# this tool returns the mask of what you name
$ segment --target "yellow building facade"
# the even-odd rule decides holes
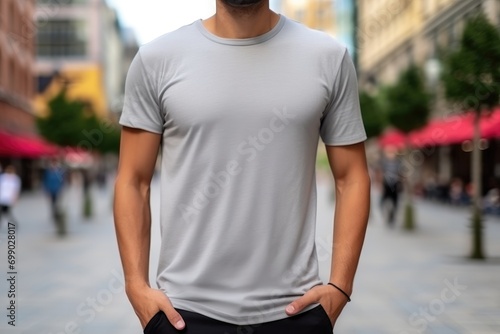
[[[115,10],[109,6],[105,0],[61,1],[55,11],[53,1],[37,1],[36,13],[37,25],[36,43],[37,55],[35,69],[39,83],[35,106],[37,112],[42,115],[47,113],[47,102],[66,86],[68,98],[85,102],[94,113],[101,118],[113,116],[121,110],[126,69],[129,63],[123,30]]]
[[[358,38],[359,65],[362,72],[369,72],[383,65],[384,60],[389,59],[396,53],[408,53],[413,38],[421,28],[422,22],[421,9],[422,1],[390,0],[360,0],[358,6],[359,24],[359,28],[357,32]],[[385,76],[393,77],[395,73],[384,73]],[[407,59],[402,60],[407,64]],[[392,67],[395,72],[396,67]]]
[[[366,86],[391,83],[396,80],[400,72],[407,68],[410,63],[418,64],[427,70],[432,70],[436,66],[435,62],[440,50],[446,50],[454,47],[458,44],[466,19],[477,12],[484,12],[494,24],[500,24],[500,1],[496,0],[358,0],[358,26],[357,30],[360,78],[361,85]]]
[[[105,94],[105,90],[103,84],[103,75],[102,71],[98,65],[89,64],[77,66],[73,65],[62,68],[60,72],[52,78],[47,88],[36,96],[34,103],[36,112],[40,115],[46,115],[48,112],[47,107],[50,100],[54,97],[66,86],[67,95],[70,100],[78,100],[86,103],[91,110],[99,117],[103,118],[108,116],[108,102]]]

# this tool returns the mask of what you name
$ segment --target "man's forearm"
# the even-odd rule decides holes
[[[114,212],[115,226],[119,250],[124,272],[126,285],[128,286],[141,285],[149,285],[149,262],[151,221],[149,195],[149,186],[141,186],[132,182],[123,181],[118,176],[115,187]]]
[[[349,296],[352,292],[354,277],[358,265],[366,230],[370,206],[370,181],[367,173],[360,173],[345,180],[337,180],[336,185],[336,207],[334,221],[334,231],[332,263],[330,281],[342,288]]]

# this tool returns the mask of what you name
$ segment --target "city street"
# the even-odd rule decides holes
[[[176,229],[169,229],[168,243],[184,251],[167,266],[184,274],[168,273],[167,295],[174,299],[176,286],[186,299],[197,298],[219,315],[230,314],[234,303],[220,309],[206,300],[223,298],[223,289],[232,295],[247,319],[250,313],[271,312],[275,299],[291,296],[289,282],[312,282],[295,256],[317,252],[321,281],[328,284],[331,268],[335,196],[331,166],[351,184],[364,179],[360,145],[365,140],[366,156],[373,182],[383,184],[372,188],[370,220],[351,298],[334,326],[334,334],[500,334],[500,87],[500,0],[223,0],[143,1],[105,0],[0,0],[0,334],[142,334],[142,327],[127,297],[113,219],[113,177],[117,163],[139,175],[138,165],[159,153],[165,158],[155,166],[168,172],[171,193],[160,202],[160,176],[154,175],[151,192],[152,236],[149,272],[150,285],[155,289],[160,247],[160,207],[165,208]],[[317,228],[295,228],[292,217],[308,219],[314,216],[306,197],[294,192],[311,190],[310,174],[317,147]],[[366,216],[366,204],[347,204],[347,229],[358,235],[352,223]],[[379,193],[396,203],[399,189],[404,197],[416,193],[412,208],[401,197],[398,210],[389,212]],[[336,250],[354,248],[349,237],[336,242]],[[404,215],[415,220],[415,230],[403,229]],[[258,334],[255,326],[241,326],[238,334]],[[194,235],[187,224],[196,214],[202,223],[193,223]],[[259,301],[246,298],[242,285]],[[481,209],[498,215],[479,217]],[[119,160],[122,151],[134,158]],[[347,287],[334,275],[340,290]],[[298,252],[286,254],[290,247],[299,247]],[[345,269],[346,263],[336,263],[335,268]],[[134,199],[124,204],[133,209]],[[481,236],[483,249],[476,247]]]
[[[377,203],[379,195],[374,191],[371,220],[352,299],[337,324],[335,333],[342,334],[414,333],[471,334],[500,333],[500,218],[488,218],[485,225],[485,249],[489,260],[480,263],[467,260],[470,235],[467,209],[444,206],[419,200],[416,207],[418,228],[414,233],[406,233],[399,226],[390,230],[383,222]],[[111,188],[93,191],[95,218],[87,222],[81,217],[82,191],[75,187],[65,193],[64,204],[68,214],[69,234],[64,240],[57,237],[50,219],[48,200],[40,193],[25,194],[13,211],[20,225],[16,237],[16,267],[17,271],[15,328],[7,325],[8,292],[6,225],[0,227],[0,269],[3,275],[0,286],[1,333],[49,334],[78,333],[88,334],[105,333],[137,334],[142,332],[138,321],[124,294],[121,270],[114,232],[111,207],[112,199]],[[318,188],[318,212],[317,247],[323,281],[328,279],[333,208],[329,183],[322,180]],[[159,245],[158,225],[159,189],[156,179],[152,193],[153,216],[154,222],[152,250],[151,279],[153,285]]]

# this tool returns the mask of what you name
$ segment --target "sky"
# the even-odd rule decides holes
[[[215,0],[106,0],[109,5],[117,10],[122,24],[127,27],[133,28],[140,44],[146,43],[163,34],[176,29],[184,25],[189,24],[200,18],[204,19],[212,16],[215,11]]]
[[[140,44],[144,44],[165,33],[176,29],[184,25],[191,23],[197,19],[210,17],[215,11],[215,1],[207,0],[107,0],[107,3],[118,11],[121,23],[125,26],[133,28]]]

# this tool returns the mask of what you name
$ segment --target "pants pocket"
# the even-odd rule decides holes
[[[325,325],[328,329],[330,333],[331,332],[333,331],[333,326],[331,320],[326,311],[321,304],[315,308],[319,311],[318,312],[322,318]]]
[[[155,333],[153,331],[158,324],[164,312],[160,311],[154,315],[149,321],[144,329],[143,333],[146,334],[151,334]]]

